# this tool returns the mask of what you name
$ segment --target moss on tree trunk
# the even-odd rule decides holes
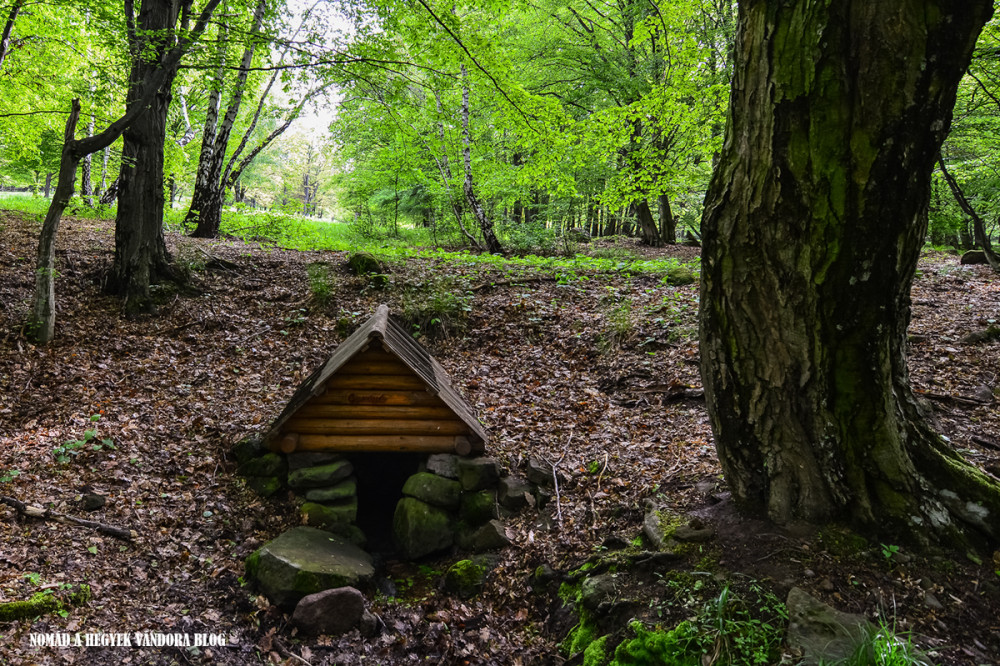
[[[910,289],[925,233],[931,171],[950,122],[956,90],[980,30],[993,11],[989,0],[959,3],[904,0],[871,4],[806,0],[794,3],[741,3],[730,121],[722,156],[706,198],[701,303],[702,373],[720,461],[733,494],[746,505],[761,507],[777,522],[846,520],[866,530],[888,530],[926,542],[995,541],[1000,537],[1000,485],[961,460],[923,421],[909,387],[905,351]]]

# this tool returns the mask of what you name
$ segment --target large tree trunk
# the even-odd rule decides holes
[[[702,228],[701,342],[702,372],[718,453],[729,487],[742,504],[765,509],[776,522],[846,520],[861,528],[944,544],[1000,539],[1000,484],[966,463],[925,424],[910,390],[905,355],[911,284],[925,233],[931,171],[950,122],[957,87],[981,28],[992,12],[991,0],[899,0],[872,2],[801,0],[797,2],[741,2],[729,125],[721,159],[708,192]]]
[[[642,242],[647,245],[654,247],[658,247],[663,244],[660,237],[657,224],[653,217],[648,201],[644,198],[640,198],[635,204],[635,211]]]
[[[174,65],[148,107],[125,131],[119,186],[116,220],[114,261],[108,276],[106,287],[109,292],[122,296],[126,312],[134,312],[149,308],[149,285],[160,277],[170,276],[170,257],[163,238],[162,227],[164,204],[163,164],[167,114],[171,97],[170,90],[177,71]],[[156,37],[156,52],[161,55],[170,45],[171,40],[163,39],[163,34],[172,30],[178,18],[178,4],[167,0],[143,0],[137,22],[140,40]],[[132,68],[125,113],[138,102],[143,90],[143,83],[159,66],[158,57],[151,62],[147,57],[135,57]],[[134,53],[141,54],[148,46],[140,42]]]
[[[659,220],[659,227],[661,239],[665,244],[675,244],[677,240],[676,237],[676,219],[671,210],[668,194],[661,194],[658,196]]]

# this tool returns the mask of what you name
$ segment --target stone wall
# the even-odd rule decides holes
[[[388,486],[380,491],[399,498],[390,520],[394,544],[400,557],[413,560],[458,548],[465,551],[480,552],[504,548],[510,541],[501,520],[525,508],[544,504],[549,497],[544,474],[529,466],[528,477],[542,475],[532,480],[502,474],[498,461],[488,457],[465,458],[450,454],[433,454],[422,458],[400,488]],[[285,455],[267,451],[258,440],[243,440],[233,447],[239,474],[245,478],[248,486],[263,497],[269,497],[284,489],[290,490],[302,503],[300,508],[304,524],[320,528],[342,536],[363,547],[367,537],[358,524],[358,482],[350,456],[329,452],[298,452]],[[412,456],[400,455],[400,464],[412,464]]]

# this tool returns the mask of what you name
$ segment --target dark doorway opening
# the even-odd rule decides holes
[[[374,556],[387,557],[396,551],[392,533],[393,518],[396,506],[402,495],[402,488],[406,480],[417,471],[426,456],[418,453],[372,452],[372,453],[352,453],[349,458],[353,466],[357,484],[358,515],[356,524],[364,533],[367,539],[365,550]]]

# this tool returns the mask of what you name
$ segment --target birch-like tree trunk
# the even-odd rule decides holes
[[[10,9],[7,16],[2,33],[0,33],[0,68],[2,68],[4,62],[9,52],[11,35],[18,16],[26,0],[15,0]]]
[[[84,200],[87,205],[92,207],[94,204],[94,196],[92,181],[92,153],[89,153],[83,158],[81,170],[81,193]],[[92,136],[95,129],[95,117],[91,114],[87,130],[88,136]]]
[[[212,161],[216,148],[217,129],[223,89],[225,84],[225,67],[227,32],[223,26],[219,26],[216,48],[217,67],[211,80],[202,135],[202,140],[191,203],[183,223],[184,227],[199,225],[203,208],[207,205],[208,195],[212,188]]]
[[[256,39],[262,25],[267,6],[266,0],[259,0],[255,10],[249,43],[245,48],[226,112],[213,140],[211,150],[206,153],[203,146],[203,151],[199,165],[199,177],[205,170],[205,178],[203,182],[197,182],[188,215],[189,219],[193,211],[197,216],[197,227],[191,236],[206,238],[214,238],[218,236],[225,193],[225,179],[223,173],[223,166],[233,127],[241,106],[247,79],[257,45]]]
[[[464,63],[461,67],[463,84],[462,105],[462,129],[463,157],[465,176],[463,187],[466,202],[478,223],[487,251],[493,254],[503,254],[503,248],[495,234],[492,222],[475,192],[471,160],[471,135],[469,125],[470,118],[468,73]]]

